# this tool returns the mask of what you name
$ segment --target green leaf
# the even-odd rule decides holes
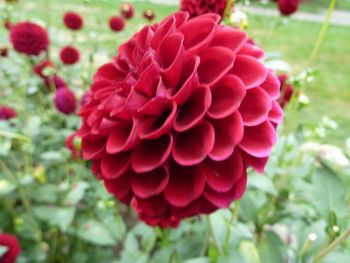
[[[267,230],[259,241],[257,245],[257,247],[260,259],[260,262],[279,263],[284,262],[284,256],[282,252],[283,247],[283,243],[282,242],[278,236],[272,232],[268,231]]]
[[[105,226],[105,225],[98,221],[94,220],[89,220],[82,224],[81,225],[77,232],[77,235],[86,241],[87,241],[96,245],[107,246],[114,246],[116,243],[109,231]]]
[[[312,179],[313,185],[313,192],[311,201],[314,205],[316,209],[323,217],[323,218],[328,219],[330,214],[333,211],[337,217],[343,217],[347,213],[346,194],[346,189],[344,185],[337,175],[337,174],[327,168],[323,169],[318,169],[314,175]]]
[[[0,258],[8,251],[8,247],[2,246],[0,244]]]
[[[103,219],[103,223],[110,232],[110,233],[116,241],[118,241],[122,239],[126,233],[126,226],[123,220],[120,216],[114,217],[115,216],[110,216]]]
[[[46,184],[48,185],[41,185],[35,188],[35,191],[32,191],[31,196],[32,194],[33,199],[37,201],[38,202],[54,204],[57,200],[57,186],[50,184]]]
[[[5,196],[11,193],[16,189],[16,185],[12,184],[7,180],[0,180],[0,196]]]
[[[181,263],[177,250],[174,250],[169,259],[169,263]]]
[[[34,208],[33,206],[33,211],[36,217],[40,219],[49,223],[49,224],[57,226],[64,232],[68,229],[69,226],[72,222],[74,218],[75,210],[75,208],[71,207],[61,207],[41,206],[35,206]]]
[[[65,200],[65,203],[71,205],[75,205],[79,203],[83,198],[85,194],[86,189],[89,187],[88,183],[87,183],[84,181],[79,181],[73,185],[72,189],[68,194]]]
[[[250,176],[248,182],[248,186],[253,187],[267,193],[272,195],[275,196],[277,195],[277,191],[270,177],[259,175],[254,173],[254,174]]]
[[[12,142],[11,139],[5,138],[0,137],[0,156],[7,156],[10,151],[12,146]]]

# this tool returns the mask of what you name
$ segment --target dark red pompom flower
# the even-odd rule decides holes
[[[142,220],[149,224],[163,227],[176,226],[181,219],[200,214],[208,214],[218,209],[227,207],[242,196],[245,190],[247,178],[246,170],[250,166],[259,172],[263,171],[276,139],[275,127],[282,121],[283,113],[277,101],[280,91],[279,81],[273,72],[267,69],[262,62],[265,54],[260,48],[247,42],[248,38],[246,33],[230,27],[219,25],[220,17],[214,14],[209,14],[190,19],[188,12],[178,12],[164,19],[160,24],[145,27],[119,48],[119,54],[109,63],[102,66],[96,73],[90,90],[92,94],[90,101],[83,106],[80,113],[83,122],[78,135],[82,137],[82,152],[84,159],[92,161],[92,170],[100,180],[104,181],[107,190],[123,203],[132,204]]]
[[[181,0],[180,6],[180,10],[189,12],[191,17],[196,17],[196,16],[208,13],[215,13],[221,16],[221,18],[224,14],[227,2],[227,0],[214,0],[216,1],[210,0]]]
[[[0,121],[3,120],[8,120],[13,118],[17,116],[17,114],[16,110],[11,107],[5,106],[1,106],[0,104]]]
[[[155,19],[155,15],[153,11],[151,10],[145,10],[143,13],[143,17],[149,21],[153,21]]]
[[[55,105],[58,111],[67,115],[74,113],[76,109],[76,99],[75,95],[70,89],[66,87],[62,87],[56,91],[54,99]]]
[[[288,78],[288,75],[284,74],[282,74],[278,76],[279,82],[280,80],[280,85],[281,95],[279,99],[279,102],[282,108],[284,108],[290,101],[294,93],[294,89],[292,85],[291,84],[287,82]]]
[[[83,18],[78,13],[71,11],[64,13],[63,21],[67,28],[68,28],[75,31],[76,30],[80,30],[83,26]]]
[[[14,48],[18,52],[23,53],[29,55],[39,55],[43,51],[47,51],[49,43],[49,38],[47,30],[40,26],[34,23],[30,22],[21,22],[12,26],[10,32],[10,40]]]
[[[131,19],[134,15],[134,11],[135,13],[134,7],[129,3],[123,3],[121,6],[121,15],[126,19]]]
[[[115,17],[111,17],[109,21],[109,25],[111,29],[112,30],[116,32],[119,32],[123,30],[125,26],[125,22],[124,21],[121,17],[117,16],[113,16]]]
[[[294,13],[298,10],[299,6],[299,0],[278,0],[278,8],[281,14],[285,16],[288,16]]]
[[[60,58],[63,63],[67,65],[72,65],[78,62],[80,58],[80,54],[79,50],[72,46],[67,46],[63,48],[62,49],[60,52]]]
[[[16,236],[8,234],[2,233],[0,233],[0,246],[6,247],[8,249],[7,250],[4,255],[0,256],[0,262],[3,263],[16,263],[16,260],[19,255],[21,251],[21,248]]]

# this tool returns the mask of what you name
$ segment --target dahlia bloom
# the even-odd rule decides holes
[[[134,7],[129,3],[123,3],[121,6],[121,15],[126,19],[131,19],[134,15],[134,11],[135,13]]]
[[[75,131],[74,133],[73,133],[67,137],[65,141],[65,145],[68,150],[70,150],[72,158],[75,159],[79,158],[81,154],[79,150],[75,145],[74,142],[75,138],[77,138],[77,135]]]
[[[65,87],[58,89],[55,94],[54,100],[57,110],[64,114],[68,115],[74,113],[76,109],[76,99],[75,95],[69,88]]]
[[[54,86],[56,90],[67,87],[67,84],[64,79],[59,76],[56,74],[49,78],[45,78],[44,81],[46,87],[48,88],[52,85]]]
[[[10,40],[14,48],[18,52],[23,53],[27,55],[39,55],[43,51],[47,51],[49,44],[49,38],[47,30],[40,26],[34,23],[30,22],[21,22],[12,26],[10,30]]]
[[[290,101],[294,93],[294,88],[291,84],[287,82],[288,79],[288,75],[284,74],[282,74],[278,76],[278,78],[280,82],[280,86],[281,96],[279,99],[279,103],[282,108],[284,108]]]
[[[285,16],[288,16],[294,13],[298,10],[299,6],[299,0],[278,0],[278,8],[281,14]]]
[[[6,47],[0,47],[0,56],[3,57],[8,57],[8,48]]]
[[[0,233],[0,246],[4,246],[4,247],[8,248],[4,255],[0,256],[0,262],[3,263],[15,263],[16,261],[16,259],[19,255],[21,251],[21,248],[16,236],[10,235],[11,234]]]
[[[214,0],[216,1],[210,0],[182,0],[180,3],[180,10],[189,12],[191,17],[196,17],[196,16],[208,13],[215,13],[221,16],[221,18],[224,14],[227,2],[227,0]]]
[[[4,120],[8,120],[13,118],[17,116],[17,112],[11,107],[5,106],[1,106],[0,104],[0,121]]]
[[[53,68],[56,66],[49,60],[46,59],[35,65],[33,69],[34,73],[42,78],[46,78],[47,77],[44,72],[46,70],[44,69]]]
[[[143,17],[149,21],[153,21],[155,19],[155,15],[153,11],[151,10],[145,10],[143,13]]]
[[[75,31],[78,30],[80,30],[83,26],[83,19],[78,13],[70,11],[71,12],[67,12],[64,14],[63,21],[67,28],[68,28]]]
[[[124,21],[121,17],[117,16],[113,16],[115,17],[111,17],[109,21],[109,25],[111,29],[112,30],[116,32],[119,32],[123,30],[125,26],[125,22]]]
[[[221,208],[226,208],[235,200],[239,199],[245,191],[247,176],[246,170],[250,166],[262,173],[276,139],[275,127],[282,121],[283,113],[277,101],[280,90],[278,78],[262,64],[264,53],[260,48],[249,43],[246,33],[230,27],[219,25],[220,16],[213,14],[203,15],[190,19],[188,12],[177,12],[167,17],[159,24],[145,27],[119,48],[119,54],[110,62],[99,68],[94,77],[90,100],[81,109],[82,125],[78,134],[82,139],[82,154],[84,159],[92,161],[92,171],[105,185],[108,191],[125,204],[132,204],[141,219],[150,225],[158,225],[162,227],[175,227],[181,219],[200,214],[207,214]]]
[[[60,58],[63,64],[64,63],[66,65],[72,65],[78,62],[80,58],[80,54],[79,50],[72,46],[67,46],[63,48],[62,49],[60,52]]]

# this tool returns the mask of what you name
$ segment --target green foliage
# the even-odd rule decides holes
[[[15,233],[21,241],[22,252],[18,262],[127,263],[277,263],[347,262],[350,257],[350,242],[342,238],[350,226],[350,167],[346,164],[350,155],[350,139],[344,149],[322,144],[325,139],[343,132],[334,122],[327,118],[320,120],[319,111],[324,112],[334,108],[342,121],[340,113],[349,114],[342,108],[330,107],[339,103],[332,101],[324,103],[329,94],[333,97],[339,95],[332,89],[342,90],[345,76],[339,76],[331,63],[323,63],[320,68],[323,74],[307,69],[292,80],[299,90],[310,85],[310,79],[315,79],[319,89],[309,91],[313,95],[320,92],[327,94],[312,105],[312,121],[320,124],[315,126],[305,125],[304,117],[311,118],[298,112],[306,106],[295,100],[297,108],[287,108],[286,123],[279,132],[280,137],[263,175],[258,174],[250,170],[247,191],[242,199],[228,209],[219,211],[206,220],[205,216],[186,220],[176,229],[165,230],[150,227],[139,221],[135,214],[114,199],[91,173],[89,164],[79,159],[73,159],[64,145],[65,138],[80,126],[80,119],[76,116],[63,116],[56,111],[52,102],[53,94],[44,87],[40,79],[32,74],[32,65],[40,60],[30,61],[12,51],[8,60],[0,59],[0,104],[14,105],[19,113],[18,118],[5,122],[0,122],[0,232]],[[88,89],[92,74],[99,64],[115,53],[115,47],[132,35],[133,31],[144,23],[139,14],[134,21],[128,22],[129,30],[116,36],[100,25],[117,6],[111,1],[88,1],[83,5],[81,0],[65,1],[47,1],[56,9],[63,10],[59,15],[51,16],[53,51],[57,53],[59,47],[73,41],[87,54],[83,63],[66,69],[56,60],[58,74],[62,74],[79,97]],[[283,42],[282,52],[288,52],[287,57],[295,59],[299,68],[308,50],[303,47],[311,42],[308,31],[315,33],[318,29],[317,25],[297,22],[277,28],[275,32],[279,37],[270,37],[268,44],[264,42],[266,31],[261,29],[272,25],[270,19],[253,17],[252,21],[254,34],[263,44],[273,51]],[[80,11],[87,10],[87,21],[94,30],[84,29],[80,40],[62,29],[60,14],[75,7]],[[45,0],[32,1],[22,1],[20,8],[14,11],[13,7],[0,14],[3,19],[8,12],[13,12],[14,18],[34,17],[43,22],[47,13],[42,8],[32,9],[31,5],[44,6]],[[159,19],[176,8],[167,6],[136,3],[137,10],[153,8]],[[325,48],[328,56],[336,56],[339,61],[346,60],[345,52],[329,43]],[[277,54],[271,53],[269,64],[282,68],[289,65]],[[338,240],[342,241],[317,262],[317,257]],[[348,30],[332,28],[331,33],[335,37],[338,33],[345,36]],[[95,41],[97,30],[106,41],[100,45]],[[287,34],[280,33],[287,28],[298,37],[294,40]],[[337,76],[331,84],[327,85],[330,72]],[[0,257],[7,251],[5,247],[0,246]],[[1,41],[6,34],[0,29]],[[342,71],[346,71],[344,64],[339,62]],[[306,28],[305,32],[300,30],[301,25]],[[297,47],[291,51],[290,46]]]

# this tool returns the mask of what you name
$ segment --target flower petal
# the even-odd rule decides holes
[[[202,170],[192,166],[188,167],[180,166],[174,163],[173,163],[170,170],[171,174],[170,175],[168,184],[164,191],[164,195],[167,201],[172,205],[179,207],[184,207],[191,203],[191,202],[199,197],[202,193],[204,189],[205,185],[205,175]]]
[[[280,105],[275,101],[273,101],[272,104],[272,108],[270,112],[269,113],[269,120],[274,123],[277,124],[281,124],[283,121],[283,111]]]
[[[216,120],[212,120],[211,122],[214,128],[215,132],[215,142],[214,146],[212,150],[209,154],[209,157],[213,160],[217,161],[221,161],[227,159],[233,152],[235,147],[239,144],[243,137],[243,133],[244,129],[242,118],[238,112],[237,112],[224,119]]]
[[[180,164],[186,166],[191,166],[197,164],[201,162],[205,159],[209,152],[211,152],[213,148],[215,139],[215,134],[213,126],[208,122],[206,121],[193,128],[177,135],[172,152],[172,155],[175,161]]]
[[[131,180],[130,184],[133,191],[136,196],[142,198],[148,198],[152,196],[160,194],[165,188],[168,183],[169,177],[168,170],[162,167],[146,173],[139,174],[135,173],[131,176]]]
[[[168,205],[163,195],[156,195],[158,196],[153,196],[149,198],[144,199],[140,198],[135,199],[139,210],[143,213],[148,215],[149,216],[153,217],[158,216],[162,216],[165,212],[168,206]]]
[[[210,46],[219,46],[228,48],[234,52],[236,52],[241,49],[241,48],[246,42],[248,38],[246,32],[242,31],[229,27],[220,27],[216,32],[212,41],[211,42]]]
[[[281,86],[280,82],[278,78],[273,72],[272,70],[269,70],[265,81],[262,85],[261,83],[261,88],[263,88],[265,92],[267,92],[274,101],[280,97],[280,86]]]
[[[154,140],[143,140],[135,149],[132,158],[132,167],[135,172],[142,173],[148,172],[162,165],[166,161],[170,154],[172,148],[173,142],[172,135],[166,134],[159,138]]]
[[[105,179],[113,179],[118,177],[125,172],[128,168],[130,164],[131,158],[131,152],[123,152],[113,155],[107,155],[102,158],[101,165],[101,170],[102,174]]]
[[[221,78],[227,74],[231,69],[233,65],[235,60],[235,56],[234,52],[227,48],[221,47],[211,47],[206,49],[202,52],[200,56],[201,62],[198,69],[198,74],[200,83],[209,85],[210,86],[214,84]]]
[[[253,127],[245,127],[244,133],[244,137],[239,145],[241,149],[242,149],[249,154],[255,157],[266,157],[271,153],[272,148],[276,141],[276,133],[274,128],[269,121],[266,121],[261,124],[257,126]]]
[[[256,87],[260,85],[266,80],[267,74],[267,70],[263,64],[256,59],[252,57],[245,55],[237,55],[233,68],[231,71],[231,73],[237,76],[242,80],[246,87],[248,89]]]
[[[247,90],[247,93],[239,109],[245,126],[255,126],[267,120],[269,112],[272,107],[272,100],[264,90],[258,87],[251,89]]]
[[[204,117],[211,103],[211,94],[210,90],[208,86],[200,86],[194,90],[186,102],[182,106],[176,118],[174,125],[174,129],[179,132],[185,131],[193,127],[201,121]]]
[[[114,179],[108,180],[104,180],[104,183],[106,188],[108,192],[114,195],[117,199],[121,200],[125,198],[128,194],[130,189],[130,174],[128,173],[123,173],[122,175]]]
[[[208,111],[208,115],[212,118],[218,119],[226,117],[230,115],[238,109],[246,93],[245,87],[242,81],[237,77],[233,75],[227,75],[218,82],[212,89],[212,103]]]

